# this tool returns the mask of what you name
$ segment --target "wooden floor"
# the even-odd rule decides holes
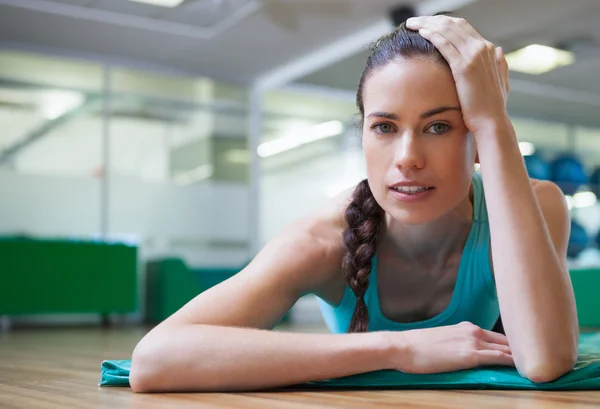
[[[141,408],[145,409],[164,408],[321,408],[460,408],[467,407],[514,408],[600,408],[600,392],[528,392],[506,391],[384,391],[324,392],[272,392],[225,394],[220,393],[202,394],[133,394],[129,388],[99,387],[100,363],[103,359],[129,359],[134,346],[144,333],[144,329],[45,329],[19,329],[0,333],[0,409],[63,408]]]

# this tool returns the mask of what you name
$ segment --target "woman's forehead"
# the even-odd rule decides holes
[[[458,105],[459,101],[454,80],[449,68],[445,65],[431,59],[419,58],[401,59],[374,70],[364,84],[363,97],[365,108],[376,109],[375,106],[387,106],[394,105],[401,106],[406,104],[420,106],[430,106],[428,107]]]

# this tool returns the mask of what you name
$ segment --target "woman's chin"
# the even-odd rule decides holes
[[[399,209],[397,208],[387,212],[391,216],[395,222],[406,225],[421,225],[426,224],[436,219],[436,215],[429,210],[425,209]]]

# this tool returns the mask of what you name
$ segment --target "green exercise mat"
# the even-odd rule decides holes
[[[324,389],[511,389],[534,390],[600,390],[600,333],[596,334],[582,334],[579,347],[579,359],[574,369],[560,378],[552,382],[536,384],[520,376],[515,368],[501,367],[491,367],[436,374],[418,375],[389,370],[376,371],[328,380],[312,382],[293,386],[293,388]],[[100,386],[128,386],[131,361],[127,360],[109,360],[102,362]]]

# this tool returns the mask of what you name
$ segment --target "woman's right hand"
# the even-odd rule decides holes
[[[515,366],[506,335],[485,330],[469,322],[454,325],[399,332],[386,332],[391,346],[390,366],[394,369],[405,373],[426,374],[455,371],[490,365]]]

